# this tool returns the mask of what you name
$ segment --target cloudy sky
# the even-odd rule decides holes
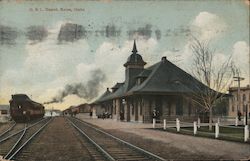
[[[12,94],[19,93],[25,93],[37,102],[58,102],[46,105],[47,108],[65,109],[70,106],[92,101],[108,87],[124,80],[124,64],[132,49],[133,39],[136,39],[138,51],[142,55],[148,66],[160,61],[161,57],[165,56],[174,63],[187,71],[191,71],[192,53],[189,46],[194,36],[201,40],[209,41],[212,48],[216,49],[216,58],[218,64],[231,55],[241,71],[243,77],[248,78],[241,83],[245,85],[249,83],[248,77],[249,51],[249,2],[245,0],[214,0],[164,1],[110,1],[106,0],[100,1],[74,1],[70,2],[62,1],[20,1],[10,2],[3,0],[0,4],[0,104],[7,104]]]

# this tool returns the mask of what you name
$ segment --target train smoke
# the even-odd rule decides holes
[[[63,102],[65,97],[69,95],[77,95],[78,97],[86,99],[88,101],[89,101],[96,97],[98,94],[99,89],[102,83],[106,78],[105,74],[99,69],[98,69],[91,71],[91,79],[89,80],[85,83],[81,83],[67,84],[62,91],[61,91],[56,95],[58,96],[53,97],[51,101],[47,102],[46,102],[43,104],[59,103]]]

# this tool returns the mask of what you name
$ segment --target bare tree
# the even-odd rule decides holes
[[[205,111],[209,112],[209,130],[212,130],[212,122],[213,112],[212,114],[213,109],[212,109],[215,104],[217,100],[225,96],[226,91],[233,82],[233,77],[235,73],[235,67],[232,60],[231,56],[224,61],[221,59],[219,64],[215,59],[215,50],[210,48],[209,43],[204,41],[201,41],[194,37],[193,42],[190,47],[194,55],[194,58],[192,66],[192,73],[195,78],[205,85],[197,85],[196,89],[193,94],[193,98],[194,102],[198,104]],[[203,86],[206,85],[207,87]]]

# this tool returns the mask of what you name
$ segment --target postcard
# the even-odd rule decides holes
[[[249,132],[250,114],[250,56],[249,45],[250,37],[249,0],[71,0],[0,0],[0,160],[51,160],[55,161],[100,160],[235,160],[250,160]]]

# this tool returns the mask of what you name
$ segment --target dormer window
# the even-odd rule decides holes
[[[138,77],[136,83],[138,85],[142,84],[146,78],[142,77]]]
[[[140,85],[141,83],[141,78],[137,78],[137,85]]]
[[[247,95],[243,94],[243,102],[246,101],[246,96]]]

